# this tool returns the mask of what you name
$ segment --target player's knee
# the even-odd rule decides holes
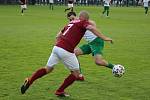
[[[46,66],[45,68],[47,73],[48,73],[52,72],[54,68],[52,67]]]
[[[96,65],[101,65],[101,63],[96,61],[95,62]]]
[[[74,51],[75,55],[78,56],[82,54],[82,52],[79,48],[75,48]]]
[[[75,48],[74,51],[75,55],[78,56],[79,55],[78,51],[79,50]]]
[[[97,60],[96,59],[95,64],[100,66],[104,65],[103,62],[104,61]]]
[[[76,71],[71,71],[71,75],[72,73],[78,80],[80,73],[80,71],[78,70],[74,70]]]

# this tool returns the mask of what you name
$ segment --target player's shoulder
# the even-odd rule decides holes
[[[76,20],[72,20],[69,24],[76,24],[74,25],[81,26],[90,25],[89,21],[85,20],[75,19]]]
[[[89,20],[89,23],[94,26],[96,26],[96,22],[92,20]]]
[[[90,25],[90,22],[87,20],[82,20],[81,19],[80,24],[84,26],[86,25]]]
[[[78,23],[82,21],[78,19],[73,19],[75,20],[70,21],[70,23]]]
[[[94,24],[95,24],[95,21],[91,20],[89,20],[89,23]]]

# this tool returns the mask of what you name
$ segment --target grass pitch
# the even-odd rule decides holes
[[[91,55],[86,56],[82,56],[79,58],[80,60],[83,73],[86,79],[84,82],[76,82],[65,91],[69,92],[71,95],[71,97],[65,98],[59,98],[54,95],[55,91],[69,73],[67,69],[64,68],[63,64],[58,64],[54,72],[36,81],[23,96],[20,92],[20,86],[22,85],[24,78],[31,75],[35,70],[41,66],[44,66],[46,63],[52,48],[55,42],[55,36],[57,33],[67,22],[64,11],[65,6],[56,6],[53,11],[49,10],[47,6],[29,6],[27,11],[25,11],[25,15],[21,16],[19,6],[2,6],[1,4],[0,9],[0,100],[84,100],[141,100],[150,100],[150,60],[150,43],[150,16],[144,16],[144,9],[140,7],[138,8],[128,7],[130,8],[119,8],[111,7],[110,14],[110,18],[101,17],[102,7],[93,6],[88,7],[80,6],[74,7],[77,13],[81,10],[87,10],[90,12],[91,18],[96,21],[98,27],[104,34],[113,38],[115,40],[113,45],[106,43],[104,50],[104,57],[109,61],[115,64],[121,64],[125,66],[126,72],[124,76],[120,78],[113,77],[110,69],[105,68],[98,66],[94,64],[93,59]],[[83,40],[80,45],[84,43]]]

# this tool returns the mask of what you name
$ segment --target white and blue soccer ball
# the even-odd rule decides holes
[[[123,76],[124,72],[125,74],[125,70],[124,66],[123,66],[119,64],[116,65],[115,64],[112,70],[112,73],[115,77],[119,77]]]

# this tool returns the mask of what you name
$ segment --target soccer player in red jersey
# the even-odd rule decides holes
[[[111,42],[112,44],[112,39],[108,37],[107,37],[99,32],[98,32],[96,28],[94,27],[88,22],[89,16],[88,12],[84,11],[81,11],[79,15],[79,19],[77,19],[72,21],[66,26],[58,33],[56,43],[49,58],[46,66],[37,70],[33,75],[25,79],[24,83],[21,87],[21,93],[24,94],[31,84],[37,79],[53,71],[55,65],[61,60],[64,64],[70,71],[71,72],[69,76],[68,76],[57,90],[56,89],[55,95],[60,96],[69,96],[65,91],[66,88],[68,87],[75,82],[77,78],[78,79],[80,73],[79,68],[79,63],[77,59],[75,53],[74,55],[74,50],[77,45],[78,44],[85,33],[86,30],[90,30],[91,31],[97,36],[101,38],[105,41]]]
[[[27,8],[27,4],[26,6],[27,0],[20,0],[21,10],[21,15],[24,15],[24,10],[28,9]]]
[[[71,9],[72,13],[73,11],[73,6],[74,0],[68,0],[68,8],[65,9],[65,13],[66,11]]]

